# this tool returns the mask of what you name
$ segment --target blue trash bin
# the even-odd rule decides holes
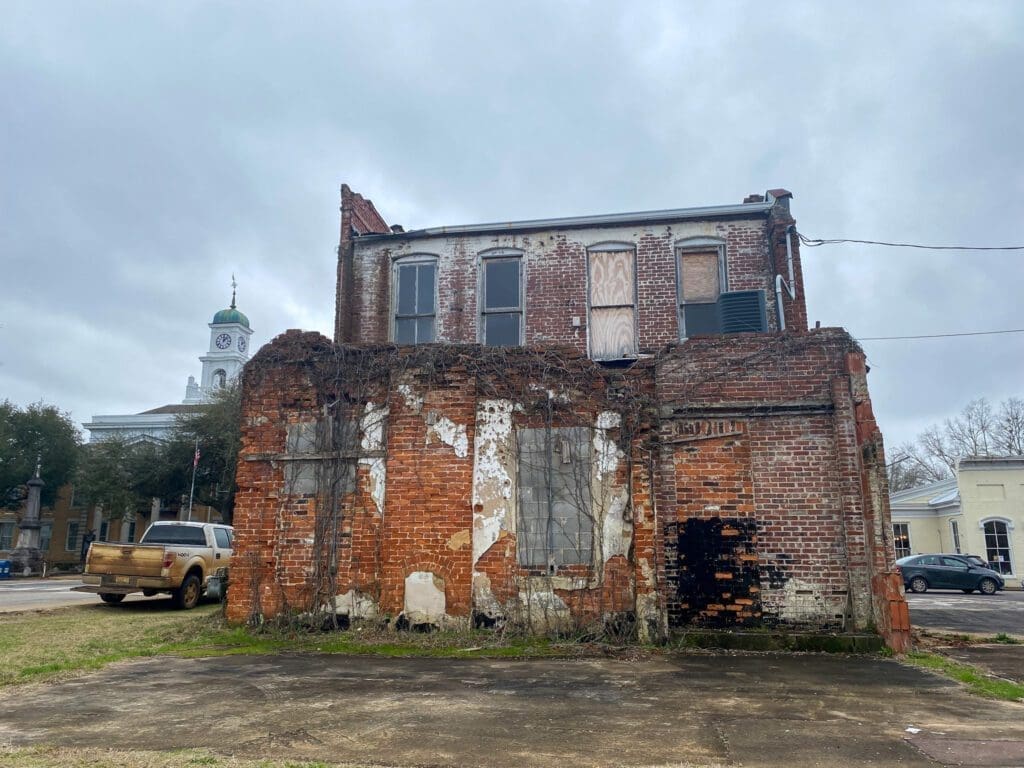
[[[7,560],[0,560],[0,579],[11,579],[11,561]]]

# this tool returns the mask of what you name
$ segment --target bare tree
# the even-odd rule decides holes
[[[904,443],[897,448],[893,462],[889,466],[890,489],[895,492],[954,476],[960,458],[972,456],[1024,455],[1024,399],[1010,398],[1002,402],[996,410],[984,397],[971,402],[955,417],[945,419],[941,425],[933,425],[920,434],[913,443]]]

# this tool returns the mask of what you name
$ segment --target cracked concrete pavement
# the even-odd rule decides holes
[[[732,765],[753,766],[933,766],[937,765],[1024,766],[1024,705],[981,700],[946,680],[892,660],[821,655],[711,654],[658,656],[643,660],[489,660],[391,659],[318,655],[241,656],[199,659],[160,657],[118,664],[101,671],[64,682],[7,689],[0,717],[0,743],[162,750],[197,747],[243,756],[398,765],[488,766],[525,768],[566,764],[578,766]]]

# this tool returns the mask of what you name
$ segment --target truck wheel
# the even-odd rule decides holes
[[[182,609],[192,609],[197,605],[201,596],[201,584],[198,576],[194,573],[187,574],[180,587],[173,592],[173,601],[176,607]]]
[[[102,601],[108,604],[115,605],[121,603],[125,599],[126,595],[114,593],[100,593],[100,597]]]

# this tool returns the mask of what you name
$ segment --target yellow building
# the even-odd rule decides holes
[[[939,553],[974,554],[989,562],[990,566],[1003,574],[1008,588],[1020,588],[1024,566],[1024,457],[970,457],[959,461],[957,477],[892,494],[890,500],[894,544],[897,558],[912,554]]]

